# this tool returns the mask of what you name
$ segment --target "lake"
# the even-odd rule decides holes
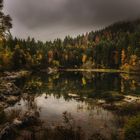
[[[27,78],[21,79],[16,81],[16,85],[22,89],[23,95],[18,102],[14,105],[5,109],[5,112],[8,112],[12,110],[22,110],[23,112],[29,110],[37,110],[40,118],[43,122],[43,123],[51,128],[61,125],[69,125],[75,128],[79,128],[83,133],[84,139],[92,139],[96,133],[97,134],[107,139],[119,138],[124,124],[124,118],[127,116],[116,113],[113,109],[108,108],[108,105],[112,105],[121,103],[125,96],[140,96],[140,80],[139,75],[134,75],[115,73],[79,72],[61,72],[59,73],[51,74],[49,75],[45,73],[37,73],[33,74]]]

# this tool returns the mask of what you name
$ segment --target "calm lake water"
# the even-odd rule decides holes
[[[15,83],[24,91],[20,101],[13,106],[6,109],[6,111],[13,110],[13,109],[20,110],[24,111],[33,109],[38,110],[40,118],[49,126],[52,127],[63,124],[64,122],[64,114],[67,114],[71,122],[74,127],[79,127],[85,132],[85,137],[89,138],[94,133],[99,133],[108,139],[115,135],[118,135],[121,128],[122,127],[120,123],[121,117],[114,112],[103,108],[101,104],[104,103],[112,103],[116,102],[114,95],[140,95],[140,79],[138,75],[133,75],[110,73],[87,73],[61,72],[63,73],[58,73],[50,75],[45,74],[34,74],[26,79],[19,80]]]

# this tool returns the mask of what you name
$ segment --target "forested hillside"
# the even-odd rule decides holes
[[[136,0],[116,0],[118,1],[108,0],[105,1],[99,0],[14,0],[0,0],[0,140],[140,140],[140,1]],[[62,39],[65,33],[70,34],[76,34],[85,30],[85,33],[73,37],[68,35]],[[92,30],[100,26],[104,27],[99,30]],[[118,21],[118,19],[130,19],[130,20]],[[86,33],[87,28],[92,31]],[[107,23],[113,23],[106,27]],[[58,38],[52,39],[58,36]],[[10,15],[5,14],[10,13]],[[119,21],[115,23],[112,22]]]
[[[140,70],[140,20],[131,21],[127,22],[119,22],[111,25],[103,29],[98,31],[94,31],[81,35],[80,35],[75,38],[68,36],[65,37],[64,40],[58,39],[53,40],[55,41],[48,41],[44,42],[40,41],[36,41],[34,38],[28,37],[26,40],[24,39],[13,38],[10,33],[10,28],[12,27],[11,20],[10,16],[5,15],[2,11],[3,4],[1,0],[1,11],[0,15],[1,23],[0,54],[0,69],[19,69],[23,68],[27,69],[36,68],[46,68],[50,67],[65,68],[109,68],[133,70]]]

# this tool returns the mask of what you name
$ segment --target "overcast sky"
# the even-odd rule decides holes
[[[52,40],[56,38],[63,38],[67,35],[75,36],[89,31],[98,29],[117,21],[129,19],[134,19],[140,17],[140,0],[4,0],[4,4],[5,6],[4,11],[8,14],[10,14],[13,20],[13,27],[12,32],[13,36],[16,36],[22,38],[27,38],[27,36],[35,37],[35,39],[44,41],[48,40]]]

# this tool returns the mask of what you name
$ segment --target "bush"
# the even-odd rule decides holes
[[[130,119],[126,125],[125,128],[125,134],[124,132],[125,136],[125,140],[140,140],[140,114],[136,116],[131,118]]]

